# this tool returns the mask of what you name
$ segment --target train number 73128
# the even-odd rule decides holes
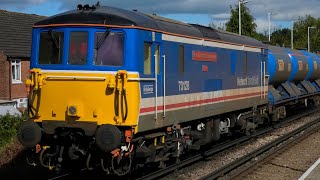
[[[178,81],[179,89],[179,91],[186,91],[190,90],[190,82],[188,81]]]

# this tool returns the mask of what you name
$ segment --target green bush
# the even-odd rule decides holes
[[[16,116],[12,116],[8,114],[7,114],[3,116],[0,116],[0,150],[13,140],[17,133],[17,129],[20,123],[25,119],[26,119],[26,116],[24,115],[21,117]]]

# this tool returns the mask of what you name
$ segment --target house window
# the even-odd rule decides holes
[[[21,83],[21,61],[19,60],[13,60],[11,61],[12,75],[12,83]]]

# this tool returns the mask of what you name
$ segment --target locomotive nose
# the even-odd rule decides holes
[[[27,147],[31,147],[35,146],[40,142],[42,134],[40,126],[36,123],[28,121],[26,121],[21,124],[18,129],[18,139],[21,144]]]

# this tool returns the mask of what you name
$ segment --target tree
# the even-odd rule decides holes
[[[251,37],[263,42],[267,42],[268,41],[268,37],[267,37],[266,33],[259,33],[255,32],[253,36]]]
[[[320,38],[319,40],[320,34],[319,30],[320,26],[320,18],[317,19],[309,15],[308,15],[303,18],[304,17],[300,17],[298,21],[295,23],[294,28],[294,47],[299,48],[307,49],[308,45],[308,27],[316,27],[315,29],[311,29],[310,32],[310,41],[311,51],[313,52],[320,49]]]
[[[272,45],[276,45],[284,47],[290,47],[291,45],[291,30],[287,28],[283,28],[285,29],[281,29],[275,30],[272,34],[271,39],[271,43]]]
[[[255,22],[253,21],[255,20],[251,14],[250,13],[249,9],[242,3],[241,4],[241,17],[242,35],[253,37],[256,35],[256,28],[257,26]],[[238,5],[234,6],[235,7],[230,6],[230,19],[226,24],[226,30],[230,32],[237,33],[239,33],[239,7]]]
[[[309,15],[304,16],[306,17],[299,17],[299,19],[294,25],[294,49],[307,49],[308,45],[308,27],[315,27],[310,30],[310,47],[312,52],[320,51],[320,18],[315,18]],[[266,30],[264,33],[259,33],[255,31],[257,26],[253,17],[250,13],[249,9],[243,4],[241,4],[241,15],[242,35],[248,36],[254,38],[263,42],[267,42],[268,41]],[[281,28],[275,29],[271,36],[271,42],[267,43],[269,44],[278,46],[291,47],[291,28]],[[225,24],[226,30],[230,32],[237,33],[239,32],[239,5],[230,6],[230,17],[229,21]],[[224,29],[224,26],[219,25],[212,23],[210,23],[209,26],[220,29]]]
[[[308,27],[316,27],[315,29],[311,29],[310,32],[310,41],[311,51],[314,52],[318,50],[320,50],[320,30],[319,32],[320,24],[320,18],[318,19],[315,18],[309,15],[308,15],[304,17],[299,17],[298,21],[294,23],[294,48],[297,49],[307,49],[308,45]],[[285,28],[283,29],[279,29],[274,31],[271,36],[271,44],[274,45],[289,47],[291,46],[291,29]]]
[[[221,23],[216,23],[212,21],[213,22],[210,22],[208,26],[214,29],[225,30],[225,23],[219,22]]]

